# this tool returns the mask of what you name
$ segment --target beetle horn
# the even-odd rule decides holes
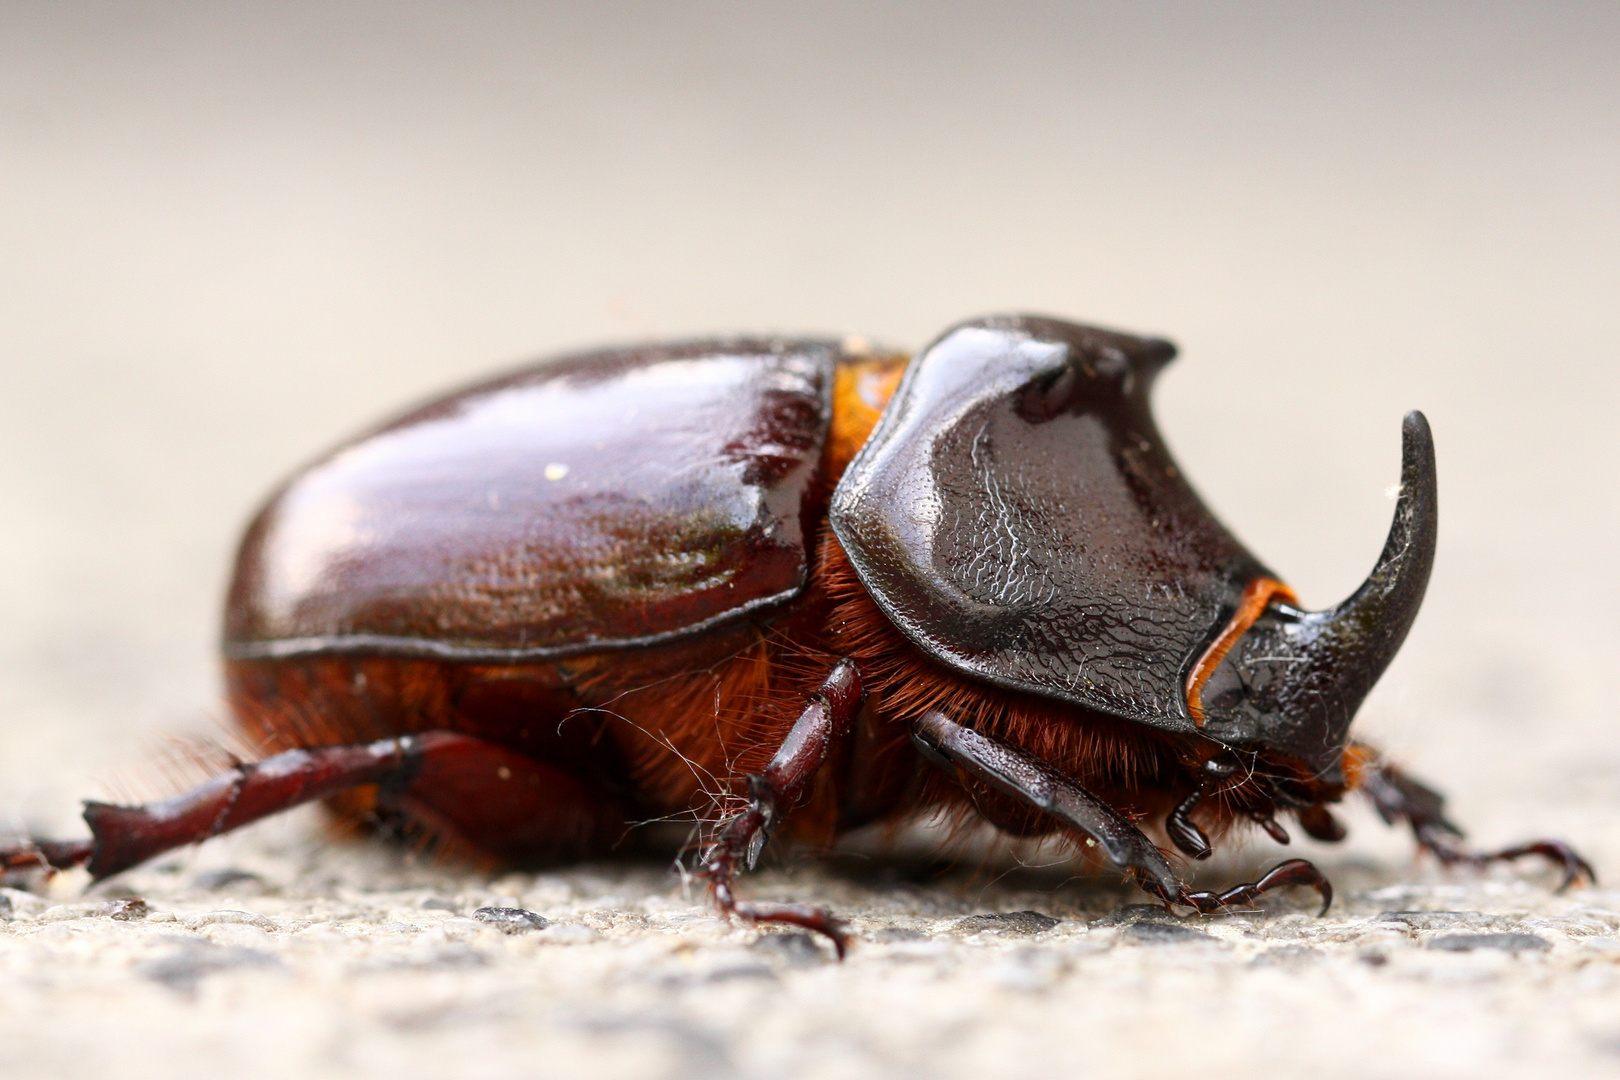
[[[1382,552],[1371,574],[1352,596],[1335,608],[1318,614],[1321,630],[1316,653],[1339,671],[1338,686],[1343,699],[1358,704],[1391,661],[1404,640],[1419,610],[1432,568],[1437,540],[1437,483],[1434,448],[1430,427],[1422,413],[1414,410],[1404,417],[1401,485],[1393,522]]]
[[[1209,733],[1232,743],[1255,742],[1288,752],[1328,774],[1337,769],[1352,718],[1405,639],[1423,599],[1434,558],[1437,534],[1437,480],[1432,436],[1425,417],[1415,410],[1404,418],[1401,486],[1392,527],[1374,570],[1354,594],[1337,607],[1317,612],[1279,611],[1261,617],[1243,641],[1241,664],[1258,698],[1260,729],[1245,729],[1230,719],[1210,719]]]

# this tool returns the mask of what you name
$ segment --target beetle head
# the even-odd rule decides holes
[[[1188,705],[1189,678],[1212,643],[1228,632],[1249,584],[1273,576],[1204,506],[1168,453],[1148,409],[1151,383],[1176,350],[1167,342],[1030,316],[1001,316],[964,323],[947,332],[911,365],[876,429],[841,478],[830,505],[830,521],[861,581],[881,609],[924,654],[977,679],[1185,734],[1203,733],[1233,748],[1284,753],[1329,780],[1339,765],[1349,720],[1403,639],[1420,602],[1433,554],[1435,497],[1432,447],[1421,415],[1407,418],[1403,491],[1389,543],[1373,575],[1351,600],[1327,612],[1309,613],[1274,603],[1263,611],[1206,679],[1202,714]]]
[[[1312,766],[1332,782],[1343,782],[1337,771],[1354,714],[1404,640],[1420,606],[1432,566],[1437,536],[1437,481],[1432,437],[1424,415],[1414,411],[1404,418],[1402,480],[1394,520],[1382,553],[1370,576],[1347,601],[1326,611],[1307,612],[1279,602],[1270,604],[1216,668],[1203,688],[1204,731],[1227,745],[1261,748],[1283,753]]]

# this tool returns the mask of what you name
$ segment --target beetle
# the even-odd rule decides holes
[[[686,814],[704,823],[699,860],[720,911],[748,922],[795,923],[846,944],[840,923],[821,908],[740,900],[733,882],[778,830],[817,844],[866,824],[936,813],[983,820],[1015,836],[1061,835],[1096,852],[1166,905],[1207,913],[1301,884],[1331,903],[1331,883],[1299,858],[1221,893],[1190,890],[1144,826],[1196,860],[1236,826],[1257,826],[1286,844],[1285,817],[1319,840],[1344,837],[1329,807],[1356,789],[1446,863],[1547,856],[1563,868],[1565,886],[1594,873],[1565,843],[1543,840],[1484,855],[1464,847],[1437,794],[1349,734],[1352,717],[1407,635],[1425,592],[1436,545],[1437,486],[1432,433],[1420,412],[1404,418],[1400,492],[1388,540],[1368,580],[1339,606],[1311,612],[1210,513],[1169,454],[1148,408],[1152,383],[1177,352],[1171,342],[1022,314],[961,322],[912,360],[858,342],[759,337],[642,346],[555,358],[440,399],[348,442],[290,478],[255,517],[239,546],[222,639],[227,699],[237,725],[266,755],[168,800],[138,807],[86,802],[90,840],[21,842],[1,852],[6,869],[86,867],[96,880],[303,802],[325,800],[349,820],[399,819],[490,857],[519,862],[578,858],[613,847],[635,822]]]

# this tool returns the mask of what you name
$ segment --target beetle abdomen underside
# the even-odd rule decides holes
[[[345,651],[496,661],[548,658],[665,641],[786,601],[802,590],[808,571],[803,504],[813,489],[827,432],[836,346],[826,342],[762,339],[626,349],[554,360],[441,400],[341,448],[292,479],[254,521],[241,547],[227,611],[226,652],[237,659]]]

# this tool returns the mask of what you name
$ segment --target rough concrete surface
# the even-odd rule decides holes
[[[0,1067],[8,1076],[467,1077],[1014,1077],[1039,1072],[1118,1077],[1285,1075],[1328,1077],[1603,1076],[1620,1069],[1620,892],[1593,889],[1556,897],[1542,883],[1507,874],[1440,876],[1413,867],[1331,863],[1343,895],[1327,918],[1285,901],[1260,912],[1178,919],[1105,882],[1065,881],[1057,869],[942,876],[931,863],[854,860],[804,863],[749,880],[751,895],[828,902],[850,920],[857,939],[846,962],[805,934],[728,926],[656,864],[602,864],[497,878],[416,866],[371,847],[311,847],[291,829],[133,873],[105,896],[60,889],[45,898],[8,890],[9,919],[0,924]],[[490,909],[523,909],[539,918],[502,918]],[[151,910],[115,899],[133,891]]]
[[[1155,385],[1154,411],[1177,460],[1218,515],[1313,608],[1338,602],[1364,578],[1389,526],[1403,412],[1422,407],[1434,427],[1440,471],[1441,543],[1422,615],[1355,727],[1450,796],[1452,814],[1482,846],[1562,836],[1620,885],[1620,485],[1620,6],[1577,2],[1287,3],[637,3],[0,1],[0,831],[78,832],[77,799],[164,791],[163,735],[208,736],[220,719],[216,633],[234,542],[255,505],[300,462],[415,401],[538,355],[597,344],[747,331],[864,335],[914,349],[957,320],[993,311],[1037,311],[1173,337],[1184,351]],[[1345,844],[1223,850],[1200,880],[1230,884],[1290,853],[1317,859],[1341,890],[1326,919],[1290,894],[1254,914],[1165,922],[1108,879],[1074,878],[1053,850],[967,859],[947,874],[921,856],[783,859],[740,885],[744,895],[825,902],[852,921],[859,941],[842,965],[811,939],[726,925],[656,860],[498,877],[323,838],[312,811],[171,857],[90,892],[77,875],[0,904],[0,1076],[25,1078],[706,1077],[1580,1077],[1620,1074],[1620,895],[1602,888],[1555,895],[1539,866],[1441,874],[1362,808]]]

